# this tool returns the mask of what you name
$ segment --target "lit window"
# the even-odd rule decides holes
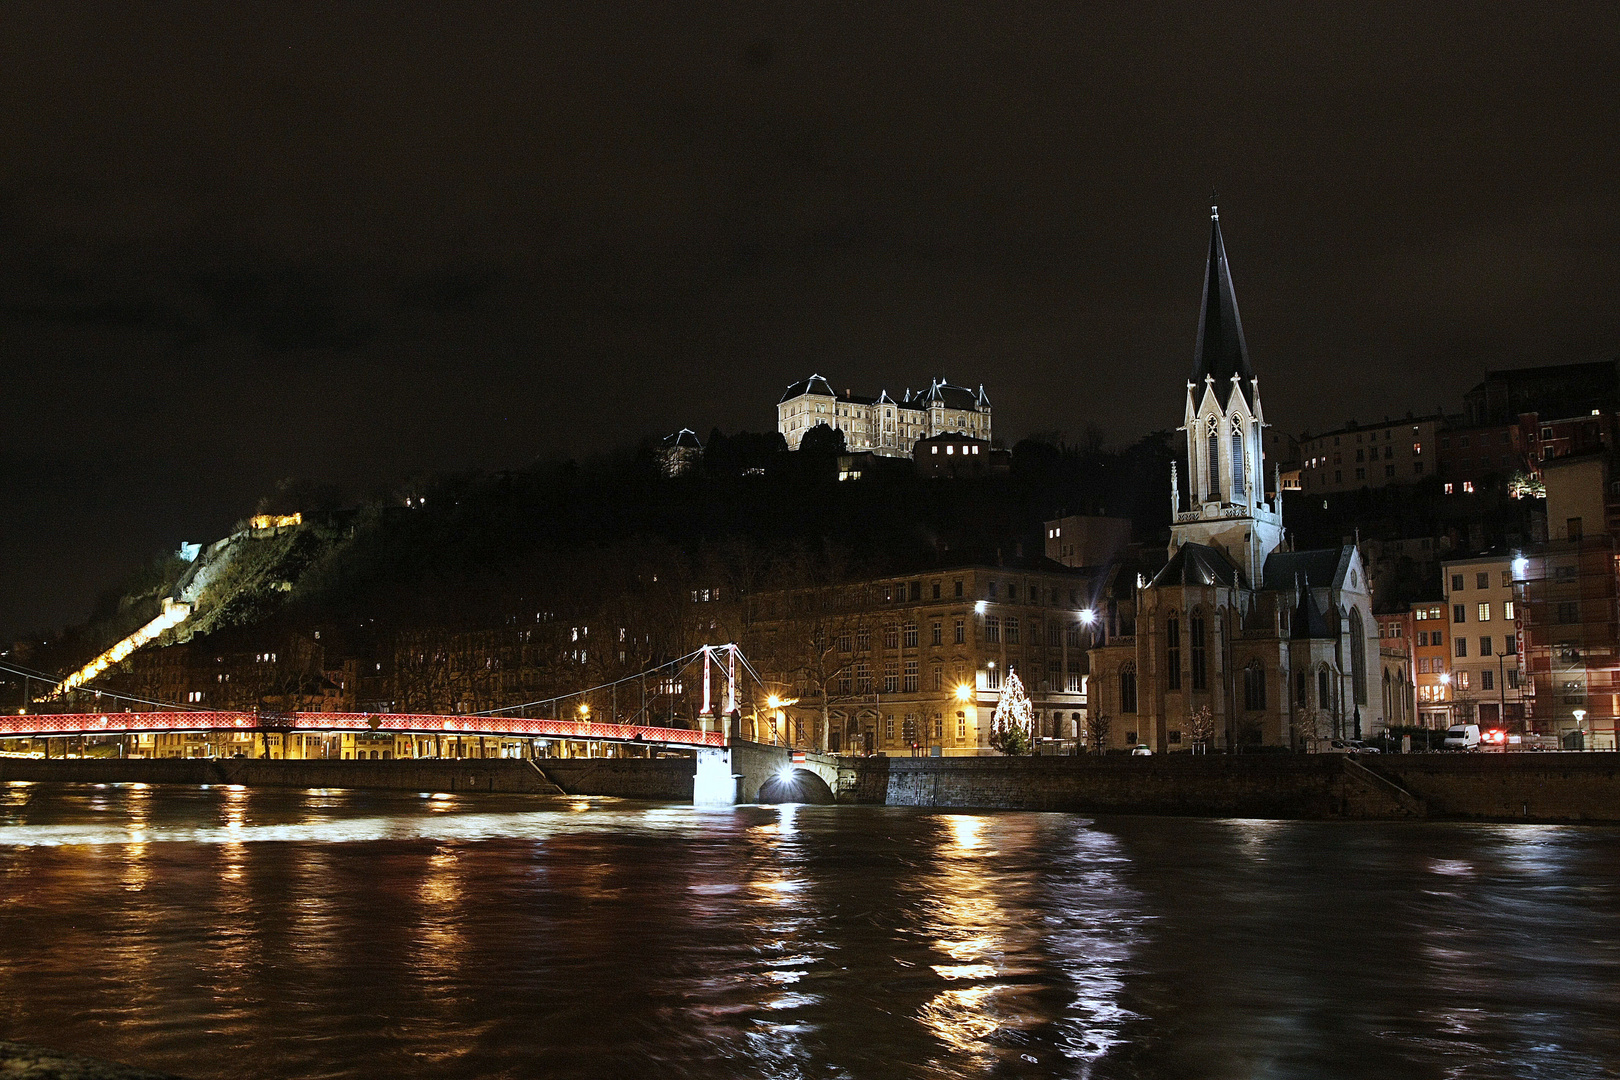
[[[1444,486],[1444,493],[1449,495],[1454,493],[1453,487],[1455,487],[1450,483],[1446,483]]]
[[[1471,481],[1465,481],[1463,484],[1464,493],[1473,493],[1474,487]]]
[[[1477,604],[1477,621],[1482,622],[1489,622],[1491,617],[1490,610],[1491,605],[1487,602]]]

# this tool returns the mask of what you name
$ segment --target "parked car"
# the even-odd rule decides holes
[[[1132,756],[1152,756],[1154,752],[1150,747],[1144,744],[1139,744],[1133,748],[1131,752]]]
[[[1345,740],[1333,739],[1330,744],[1331,748],[1335,751],[1357,754],[1378,754],[1382,752],[1380,748],[1365,745],[1361,740]]]
[[[1450,727],[1443,741],[1443,747],[1448,750],[1478,750],[1481,745],[1481,733],[1478,724],[1459,724]]]

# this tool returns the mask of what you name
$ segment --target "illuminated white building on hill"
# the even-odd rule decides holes
[[[853,452],[869,452],[888,457],[911,457],[917,440],[949,433],[991,441],[991,406],[982,384],[976,391],[936,379],[925,389],[914,393],[908,389],[898,402],[883,390],[875,397],[835,391],[824,376],[815,375],[790,385],[778,405],[778,428],[790,450],[797,450],[804,436],[819,423],[844,433],[846,449]]]

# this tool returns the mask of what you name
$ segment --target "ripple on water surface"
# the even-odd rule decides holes
[[[1349,825],[789,806],[718,812],[591,799],[92,785],[0,784],[0,1035],[134,1062],[194,1077],[756,1076],[1589,1077],[1618,1075],[1612,1006],[1620,997],[1620,832],[1533,826]]]

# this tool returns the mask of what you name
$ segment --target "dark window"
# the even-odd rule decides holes
[[[1205,621],[1201,614],[1192,614],[1189,619],[1189,628],[1191,639],[1191,672],[1192,690],[1203,690],[1207,688]]]
[[[1479,639],[1480,655],[1483,657],[1489,657],[1493,655],[1492,640],[1491,636],[1484,636]]]
[[[1489,572],[1478,572],[1476,575],[1476,588],[1481,589],[1485,589],[1489,588]]]
[[[936,619],[931,622],[931,644],[935,646],[939,646],[943,644],[943,640],[942,625],[941,621]]]
[[[1020,629],[1019,620],[1015,617],[1008,616],[1005,621],[1006,640],[1008,644],[1020,644]]]
[[[1231,435],[1232,469],[1234,477],[1233,490],[1235,498],[1243,498],[1245,494],[1245,477],[1243,439],[1241,432],[1234,431]]]
[[[1464,575],[1459,573],[1451,575],[1451,581],[1452,591],[1462,591],[1464,588]]]
[[[1121,712],[1133,714],[1137,712],[1137,677],[1134,664],[1128,662],[1120,671],[1120,682]]]
[[[1308,706],[1307,689],[1308,683],[1306,670],[1301,669],[1295,673],[1295,698],[1297,707],[1304,708]]]
[[[954,633],[954,644],[965,644],[965,619],[959,618],[955,620]]]
[[[1257,661],[1246,666],[1244,673],[1244,696],[1245,708],[1250,711],[1263,711],[1266,707],[1265,675],[1263,666]]]
[[[962,580],[959,579],[954,581],[954,597],[961,598],[964,594],[964,584]]]
[[[1466,605],[1458,604],[1453,606],[1453,623],[1463,623],[1466,619]]]
[[[931,593],[932,599],[937,600],[941,599],[941,587],[940,583],[936,582],[931,585]]]
[[[1557,617],[1560,624],[1571,624],[1579,622],[1578,603],[1572,601],[1558,602]]]
[[[1001,639],[1000,621],[998,616],[985,616],[985,641],[990,644],[999,644]]]
[[[1573,541],[1577,541],[1583,539],[1582,518],[1578,517],[1567,518],[1566,526],[1567,534],[1567,538]]]
[[[1459,636],[1454,641],[1454,656],[1461,658],[1465,658],[1468,654],[1466,638]]]
[[[907,622],[904,626],[904,635],[903,639],[904,647],[909,648],[916,648],[918,645],[918,625],[914,622]]]
[[[1332,705],[1330,690],[1330,680],[1329,673],[1326,667],[1318,670],[1318,708],[1323,709],[1331,709]]]
[[[1171,690],[1179,690],[1181,686],[1180,664],[1181,658],[1179,618],[1171,617],[1166,621],[1167,688]]]
[[[1355,704],[1367,705],[1366,636],[1363,621],[1358,609],[1352,606],[1349,619],[1351,642],[1352,690]]]
[[[1483,690],[1494,690],[1494,680],[1495,672],[1489,669],[1484,669],[1481,674],[1481,682]]]

